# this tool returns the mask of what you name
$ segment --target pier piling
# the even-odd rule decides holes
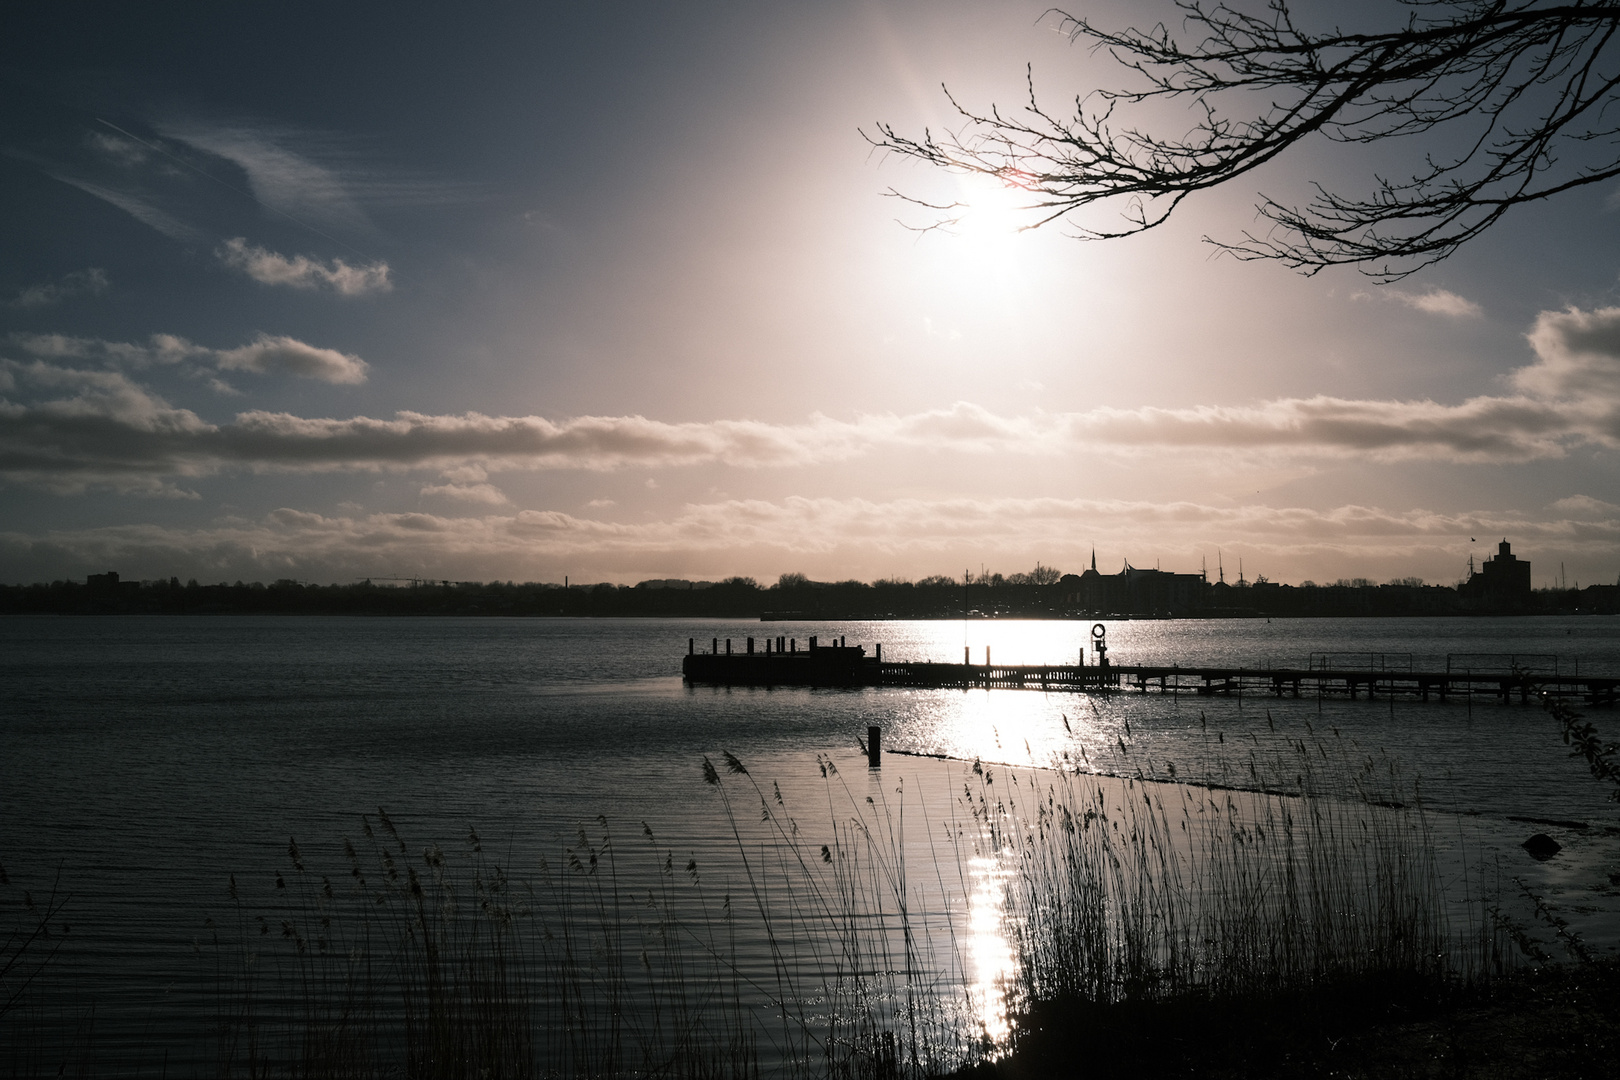
[[[867,731],[867,751],[869,768],[881,768],[881,727],[877,725],[869,725]]]

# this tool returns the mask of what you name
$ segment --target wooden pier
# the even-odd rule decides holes
[[[683,676],[688,683],[733,686],[866,687],[1041,690],[1051,692],[1153,692],[1201,696],[1246,694],[1282,697],[1414,698],[1421,701],[1481,698],[1528,703],[1538,692],[1596,707],[1613,707],[1620,696],[1620,676],[1559,673],[1556,663],[1522,668],[1508,663],[1484,670],[1460,665],[1437,671],[1408,670],[1372,663],[1357,667],[1310,664],[1305,668],[1115,664],[1017,665],[934,662],[883,661],[881,644],[869,658],[862,646],[822,645],[814,636],[803,649],[795,639],[745,639],[744,648],[733,651],[731,640],[711,639],[709,651],[700,651],[694,638],[683,661]]]

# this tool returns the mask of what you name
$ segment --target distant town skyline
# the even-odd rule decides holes
[[[1256,197],[1307,197],[1312,178],[1400,168],[1434,146],[1382,144],[1353,160],[1326,140],[1233,186],[1195,196],[1161,229],[1121,242],[1079,243],[1058,225],[1020,233],[1019,193],[875,154],[859,132],[881,120],[913,133],[958,122],[941,84],[969,107],[1022,101],[1027,71],[1050,101],[1122,82],[1110,58],[1073,47],[1041,3],[729,4],[539,3],[462,16],[422,3],[151,8],[119,4],[37,5],[9,14],[0,73],[0,583],[77,579],[116,568],[126,578],[347,581],[368,577],[616,583],[803,572],[816,579],[959,576],[964,568],[1135,564],[1189,572],[1218,561],[1284,582],[1411,578],[1454,584],[1505,535],[1534,567],[1534,582],[1615,583],[1620,560],[1620,183],[1520,209],[1446,261],[1390,286],[1342,269],[1305,278],[1275,264],[1216,257],[1202,239],[1253,229]],[[1087,14],[1118,28],[1176,19],[1169,2],[1110,0]],[[890,190],[968,209],[952,228],[926,232]]]

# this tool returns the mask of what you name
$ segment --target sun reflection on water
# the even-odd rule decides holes
[[[999,1057],[1007,1048],[1012,1028],[1007,1006],[1007,988],[1015,973],[1015,959],[1011,945],[1004,933],[1005,882],[1010,873],[998,858],[978,857],[969,860],[971,891],[968,901],[969,952],[973,967],[969,991],[975,1014],[986,1040],[996,1048],[991,1057]]]

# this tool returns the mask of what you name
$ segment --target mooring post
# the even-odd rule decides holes
[[[869,725],[867,738],[868,763],[870,768],[881,768],[881,728],[877,725]]]
[[[718,643],[719,639],[717,638],[712,639],[711,652],[718,655]]]
[[[726,655],[730,656],[732,653],[732,640],[728,638],[726,641]]]
[[[965,645],[964,648],[964,666],[970,666],[970,651],[969,647]]]
[[[753,655],[754,652],[755,640],[752,636],[746,639],[746,651],[748,655]]]
[[[987,668],[991,666],[991,647],[987,645],[986,648],[986,666]]]
[[[695,654],[695,638],[689,638],[689,655]]]
[[[882,643],[875,643],[875,659],[880,665],[882,661]]]

